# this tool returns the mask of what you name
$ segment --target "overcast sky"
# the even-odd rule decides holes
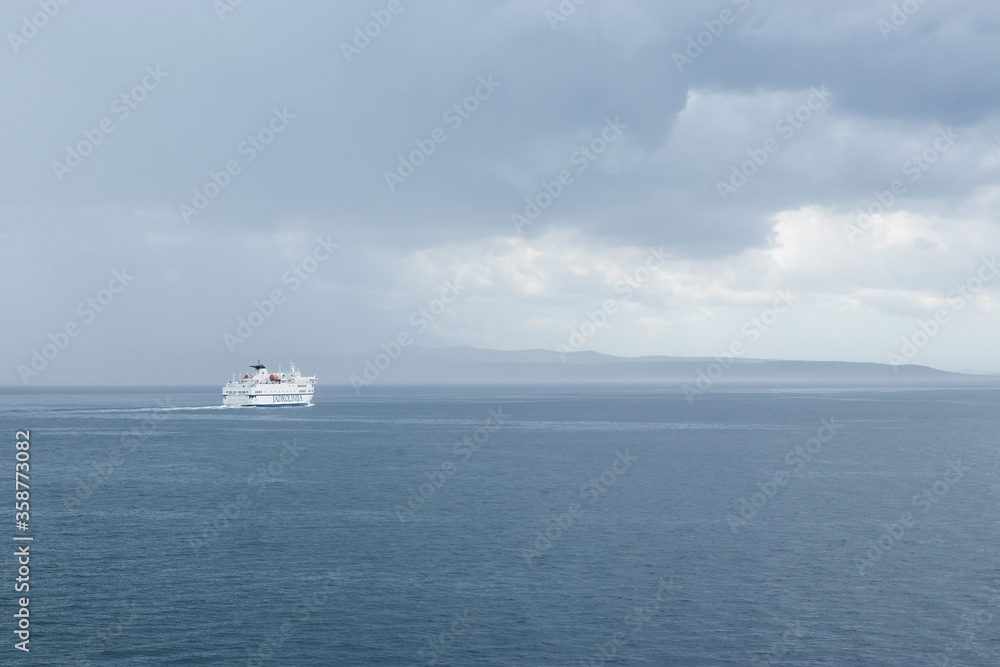
[[[639,1],[382,2],[73,2],[14,0],[0,7],[4,43],[0,48],[0,259],[4,278],[1,381],[9,385],[220,383],[259,357],[274,366],[291,358],[329,383],[345,383],[347,374],[323,377],[337,356],[362,361],[402,334],[416,345],[555,350],[561,345],[619,355],[710,356],[744,342],[746,357],[887,362],[902,359],[949,370],[1000,372],[997,271],[1000,158],[1000,5],[993,1],[667,2]],[[781,290],[793,304],[768,314]]]

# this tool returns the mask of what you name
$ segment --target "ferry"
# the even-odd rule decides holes
[[[241,378],[235,377],[223,387],[223,405],[235,407],[251,407],[304,406],[311,405],[317,376],[302,376],[293,363],[289,371],[283,372],[279,369],[278,373],[269,373],[259,360],[257,364],[249,366],[256,371],[253,375],[246,374]]]

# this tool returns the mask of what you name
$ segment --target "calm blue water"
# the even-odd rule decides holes
[[[377,389],[361,397],[320,390],[313,408],[220,409],[218,388],[3,392],[4,479],[13,479],[15,429],[31,428],[31,655],[2,648],[20,664],[61,665],[622,665],[997,665],[1000,656],[1000,389],[968,389],[709,392],[691,405],[674,390],[591,388]],[[0,557],[2,633],[12,643],[14,558]],[[808,442],[831,417],[837,433]],[[5,541],[14,535],[12,507]]]

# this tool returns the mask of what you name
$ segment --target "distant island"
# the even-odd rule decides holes
[[[919,365],[899,365],[858,362],[773,360],[737,358],[645,356],[641,357],[620,357],[589,351],[572,352],[563,354],[549,350],[502,351],[464,346],[445,348],[411,347],[378,373],[377,384],[510,384],[559,383],[641,383],[674,384],[679,389],[687,385],[696,390],[716,385],[746,383],[839,384],[863,383],[901,384],[953,382],[970,383],[1000,381],[1000,376],[954,373]],[[364,365],[355,362],[343,378],[363,372]]]

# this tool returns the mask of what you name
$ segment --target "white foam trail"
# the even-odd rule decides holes
[[[112,413],[133,413],[156,412],[191,411],[208,410],[222,410],[248,408],[253,408],[256,406],[240,406],[212,405],[210,406],[181,406],[159,407],[129,408],[80,409],[76,409],[60,411],[63,414],[89,414]],[[309,404],[304,406],[286,406],[289,407],[312,407],[316,404]]]
[[[216,405],[211,406],[182,406],[160,407],[130,408],[81,409],[77,409],[64,411],[64,413],[75,414],[116,413],[168,412],[177,411],[213,410],[227,409],[234,406]]]

